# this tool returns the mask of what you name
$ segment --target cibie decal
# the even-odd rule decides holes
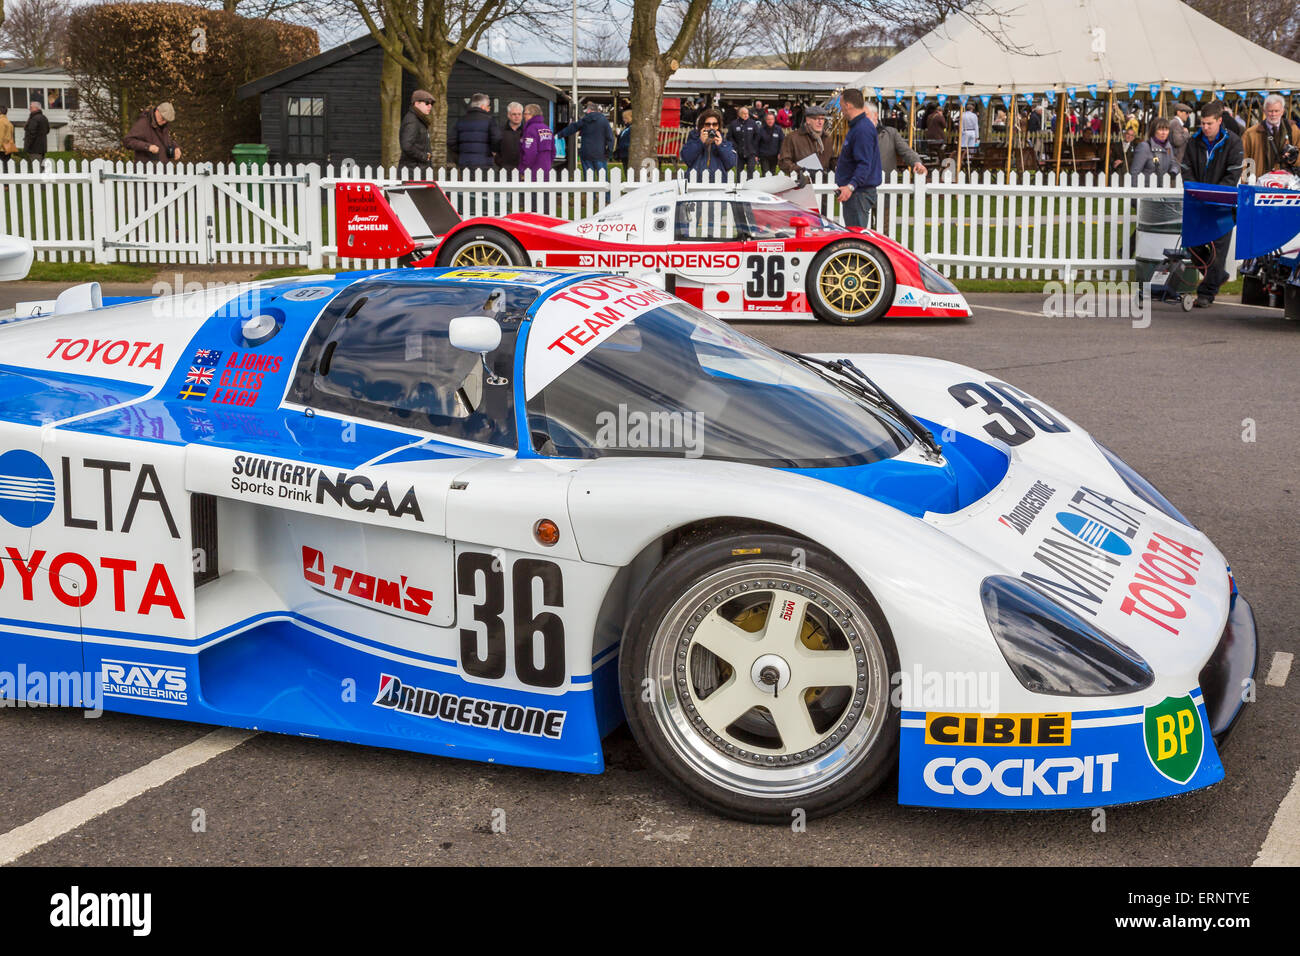
[[[318,590],[362,605],[408,616],[418,620],[427,620],[432,610],[433,591],[413,584],[406,575],[401,575],[398,580],[392,580],[337,564],[327,565],[324,553],[318,549],[303,545],[302,550],[303,578]]]
[[[55,499],[55,482],[52,471],[39,456],[29,451],[18,449],[0,455],[0,519],[16,527],[31,528],[46,520],[52,511]]]
[[[102,663],[102,687],[104,696],[184,705],[188,703],[187,675],[184,667],[105,659]]]
[[[930,745],[993,746],[1069,746],[1071,742],[1071,713],[1061,713],[1031,714],[927,713],[925,719],[925,744]]]
[[[1176,699],[1169,697],[1157,705],[1146,707],[1144,714],[1144,736],[1147,754],[1156,770],[1171,781],[1181,784],[1187,783],[1195,774],[1200,764],[1204,750],[1204,730],[1199,711],[1191,695]]]
[[[566,713],[560,710],[549,710],[461,696],[403,684],[396,676],[381,674],[378,694],[373,702],[375,706],[433,720],[530,736],[560,740]]]

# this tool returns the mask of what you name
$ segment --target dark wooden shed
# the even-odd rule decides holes
[[[270,162],[310,162],[338,164],[348,158],[362,165],[376,165],[380,162],[379,89],[383,53],[376,40],[367,35],[244,85],[237,89],[238,99],[260,98],[261,142],[269,147]],[[562,90],[474,51],[465,50],[455,64],[448,82],[448,128],[467,111],[470,95],[481,92],[491,97],[490,111],[504,126],[508,102],[539,103],[553,128],[568,122],[569,105]],[[416,86],[413,76],[403,73],[403,112]]]

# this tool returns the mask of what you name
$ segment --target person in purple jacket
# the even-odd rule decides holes
[[[528,104],[524,110],[524,123],[520,133],[520,155],[519,169],[522,180],[549,180],[555,157],[554,133],[542,116],[542,108],[536,104]],[[544,196],[543,211],[549,213],[549,196]],[[533,193],[533,207],[536,212],[536,193]]]

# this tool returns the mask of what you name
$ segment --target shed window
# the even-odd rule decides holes
[[[325,96],[289,96],[287,100],[286,123],[286,154],[290,157],[319,157],[325,155]]]

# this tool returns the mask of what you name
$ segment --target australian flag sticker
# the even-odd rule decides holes
[[[180,391],[177,395],[179,399],[189,401],[201,401],[205,399],[213,382],[214,375],[223,351],[201,348],[195,351],[192,363],[189,367]]]

